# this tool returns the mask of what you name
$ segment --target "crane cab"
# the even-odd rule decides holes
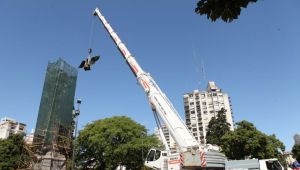
[[[145,162],[145,166],[146,166],[153,169],[162,169],[163,166],[164,167],[166,167],[167,170],[168,166],[168,155],[166,151],[160,151],[162,150],[151,148],[153,149],[150,149],[147,155]]]
[[[150,149],[147,155],[144,165],[149,168],[159,170],[184,170],[181,166],[181,162],[179,153],[177,153],[169,154],[168,151],[160,151],[162,150],[151,148],[153,149]]]

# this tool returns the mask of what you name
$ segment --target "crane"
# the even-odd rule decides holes
[[[130,69],[136,78],[139,84],[143,89],[148,99],[150,105],[153,111],[164,123],[179,148],[179,153],[171,153],[165,150],[161,151],[157,149],[151,149],[148,153],[147,157],[145,161],[145,166],[155,169],[166,170],[177,170],[209,168],[220,169],[224,169],[225,157],[223,154],[212,150],[206,146],[200,146],[185,124],[180,117],[178,113],[166,95],[162,91],[150,74],[144,71],[113,29],[97,7],[93,14],[97,16],[110,36],[125,60]]]

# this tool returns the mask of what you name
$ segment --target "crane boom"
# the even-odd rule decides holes
[[[178,113],[173,106],[165,94],[161,90],[149,73],[144,72],[143,70],[127,48],[113,29],[97,7],[94,12],[94,15],[98,17],[114,42],[124,58],[126,62],[137,79],[138,82],[144,90],[148,98],[150,104],[152,108],[160,117],[165,124],[169,131],[171,135],[179,147],[180,150],[183,151],[194,149],[199,149],[199,145],[195,139],[189,131],[185,124],[180,118]]]

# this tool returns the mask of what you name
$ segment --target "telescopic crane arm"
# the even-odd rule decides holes
[[[179,147],[181,151],[191,150],[195,150],[199,149],[199,145],[195,139],[189,131],[185,124],[180,118],[178,113],[164,93],[162,92],[152,77],[147,73],[143,71],[143,70],[127,48],[113,29],[97,7],[94,12],[94,15],[98,17],[102,23],[124,58],[129,67],[137,79],[139,83],[146,93],[150,104],[153,110],[160,116],[162,120],[165,124],[169,131],[171,135]]]

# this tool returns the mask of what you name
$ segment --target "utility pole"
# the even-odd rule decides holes
[[[75,118],[75,127],[74,134],[73,145],[72,160],[72,170],[75,170],[75,143],[77,135],[77,129],[78,121],[78,117],[80,114],[80,105],[82,101],[80,100],[82,99],[77,99],[76,104],[77,102],[77,109],[74,110],[73,115],[73,121]]]
[[[144,159],[143,148],[143,143],[144,133],[142,131],[142,160],[144,163]]]

